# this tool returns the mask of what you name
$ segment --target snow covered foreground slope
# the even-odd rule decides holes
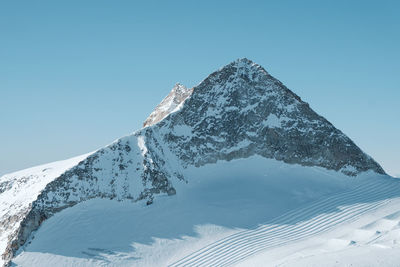
[[[152,205],[146,206],[145,202],[116,201],[98,198],[83,202],[56,214],[42,224],[34,238],[12,261],[18,266],[213,266],[228,266],[238,264],[242,266],[341,266],[350,265],[361,266],[398,266],[400,245],[400,181],[371,172],[352,177],[317,167],[304,167],[297,165],[289,165],[275,160],[255,156],[245,159],[223,161],[198,168],[190,167],[183,171],[189,182],[176,185],[177,194],[173,196],[158,196]],[[354,260],[351,253],[360,257]],[[382,261],[381,256],[391,256]]]
[[[64,214],[87,203],[95,203],[101,199],[112,199],[148,204],[152,204],[155,197],[180,195],[197,180],[190,177],[206,180],[201,176],[196,176],[196,171],[205,170],[221,162],[251,158],[272,159],[291,164],[329,169],[337,176],[344,176],[348,181],[367,172],[384,175],[382,168],[372,159],[364,153],[346,136],[325,119],[317,114],[303,101],[258,65],[245,58],[234,62],[213,73],[197,86],[189,90],[178,85],[156,109],[145,123],[146,127],[129,136],[124,137],[106,147],[57,167],[49,164],[57,170],[48,176],[45,168],[39,167],[19,173],[6,175],[0,178],[0,202],[2,211],[0,219],[0,242],[4,263],[9,262],[34,235],[34,231],[45,229],[45,223],[56,217],[57,213]],[[318,192],[326,190],[321,187],[302,192],[307,201],[316,200],[321,196]],[[251,172],[258,165],[246,164],[241,171],[242,178],[252,177]],[[224,197],[223,191],[226,186],[222,184],[217,190],[222,190],[220,196]],[[255,177],[268,177],[268,173],[258,173]],[[156,203],[145,208],[143,212],[149,212]],[[272,206],[262,212],[271,214]],[[35,245],[35,240],[24,249]],[[286,209],[279,208],[277,215]],[[235,197],[229,194],[234,202]],[[195,170],[192,174],[187,170]],[[284,164],[285,168],[292,165]],[[28,194],[29,198],[21,197]],[[64,213],[58,213],[67,208]],[[282,200],[278,194],[277,199]]]

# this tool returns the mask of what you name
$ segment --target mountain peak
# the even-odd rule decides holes
[[[181,140],[175,149],[182,154],[178,158],[188,158],[191,164],[199,166],[212,162],[256,155],[277,159],[285,162],[309,166],[318,166],[343,172],[348,175],[356,175],[362,171],[373,170],[379,173],[384,173],[383,169],[378,164],[362,151],[344,134],[324,118],[312,110],[309,105],[275,78],[268,74],[263,67],[246,58],[242,58],[232,62],[211,74],[192,90],[189,97],[182,101],[179,111],[169,116],[167,121],[162,121],[154,127],[165,129],[169,134],[171,140]],[[181,149],[186,143],[191,145],[185,149]],[[182,136],[182,128],[187,135]],[[198,145],[194,153],[190,151]],[[187,133],[196,133],[194,137]],[[196,145],[192,143],[195,139]]]
[[[237,72],[241,73],[252,72],[254,73],[259,72],[261,72],[260,73],[268,75],[268,73],[263,67],[258,64],[247,58],[240,58],[227,65],[231,65],[237,68]]]
[[[201,87],[201,84],[218,83],[222,84],[229,83],[229,84],[242,81],[246,82],[250,82],[258,83],[270,78],[271,77],[268,73],[263,67],[256,63],[246,58],[242,58],[234,61],[228,64],[216,71],[212,73],[198,86],[195,88]]]
[[[169,114],[176,111],[185,100],[189,97],[193,90],[186,87],[180,83],[176,83],[174,87],[173,87],[171,91],[154,110],[149,116],[146,120],[143,125],[145,127],[152,125],[158,122],[163,119]]]
[[[231,64],[242,65],[253,65],[257,64],[253,61],[245,57],[243,58],[239,58],[232,62]]]
[[[237,72],[242,74],[249,73],[256,73],[264,75],[268,75],[267,71],[262,67],[249,59],[245,58],[241,58],[236,60],[231,63],[236,69]]]
[[[253,61],[245,57],[243,58],[239,58],[234,61],[233,62],[233,63],[238,64],[244,64],[251,65],[256,64]]]
[[[178,82],[177,82],[172,89],[173,92],[178,93],[184,93],[189,90],[186,86]]]

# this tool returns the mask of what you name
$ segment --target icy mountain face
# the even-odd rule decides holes
[[[70,164],[63,165],[51,176],[46,176],[46,171],[39,170],[34,176],[29,170],[23,173],[6,175],[0,178],[1,199],[2,210],[0,221],[1,230],[0,237],[3,259],[6,264],[27,241],[42,222],[57,212],[86,200],[96,198],[143,200],[151,204],[155,195],[161,194],[172,195],[176,193],[173,184],[188,180],[181,171],[189,166],[200,166],[223,160],[245,158],[255,155],[306,166],[317,166],[339,171],[348,175],[355,175],[368,170],[384,173],[381,167],[372,159],[361,151],[350,139],[326,120],[314,112],[308,105],[276,79],[271,76],[260,66],[247,59],[240,59],[213,73],[197,86],[190,90],[178,84],[154,111],[144,123],[144,128]],[[38,187],[26,186],[33,180],[40,182]],[[30,195],[30,198],[21,198],[20,195]]]

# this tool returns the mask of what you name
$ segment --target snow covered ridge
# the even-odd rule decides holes
[[[145,127],[93,153],[62,163],[53,163],[46,167],[34,168],[21,172],[6,175],[0,178],[0,203],[1,207],[0,222],[0,246],[3,262],[7,264],[40,226],[43,221],[60,211],[84,201],[95,198],[142,200],[149,204],[153,202],[154,196],[159,194],[172,195],[176,194],[176,185],[188,182],[183,170],[193,166],[197,167],[223,160],[246,158],[256,155],[281,161],[286,163],[320,167],[341,172],[352,177],[366,171],[372,171],[384,175],[383,169],[374,160],[364,153],[345,135],[325,119],[317,114],[295,94],[270,75],[260,66],[247,59],[238,59],[210,75],[196,87],[188,89],[178,83],[144,123]],[[51,175],[47,172],[47,168],[52,168]]]

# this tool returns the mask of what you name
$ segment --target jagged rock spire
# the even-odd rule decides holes
[[[163,119],[169,114],[177,110],[180,104],[184,102],[190,95],[194,89],[189,89],[180,83],[176,83],[176,84],[171,91],[154,110],[145,121],[143,125],[145,127],[152,125],[158,122]]]

